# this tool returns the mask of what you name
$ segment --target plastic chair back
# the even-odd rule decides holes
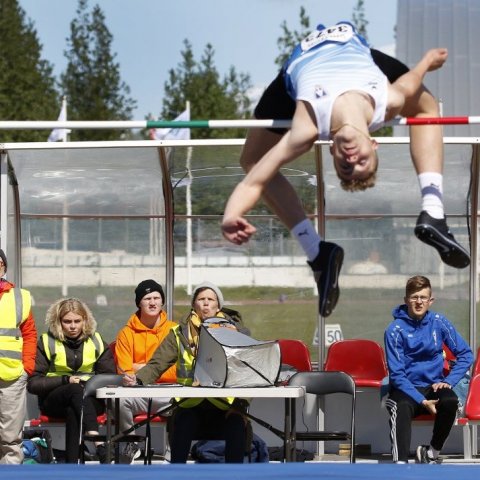
[[[465,408],[465,416],[470,420],[480,421],[480,373],[471,378],[470,383],[469,390],[466,401]]]
[[[472,371],[472,377],[476,376],[476,375],[480,374],[480,348],[478,348]]]
[[[106,374],[97,374],[93,376],[86,382],[84,390],[83,397],[94,396],[96,395],[96,390],[103,387],[110,386],[122,386],[123,375],[114,374]]]
[[[308,347],[303,341],[295,339],[279,339],[278,342],[280,346],[281,358],[282,364],[287,364],[293,367],[300,372],[308,372],[312,371],[312,367],[310,353]]]
[[[388,374],[384,351],[381,345],[374,341],[366,339],[349,339],[333,343],[329,348],[324,367],[325,371],[342,371],[347,373],[352,377],[358,387],[375,387],[380,388],[383,380]]]

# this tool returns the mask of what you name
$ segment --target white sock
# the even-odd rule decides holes
[[[297,224],[291,231],[292,234],[297,240],[304,251],[309,261],[313,261],[317,256],[319,252],[319,246],[321,238],[314,228],[312,223],[309,219],[305,219]]]
[[[426,172],[418,175],[422,198],[422,210],[425,210],[432,218],[440,219],[444,218],[443,193],[443,174],[432,172]]]
[[[427,452],[427,454],[430,458],[434,459],[438,458],[440,452],[439,450],[435,450],[432,446],[430,446]]]

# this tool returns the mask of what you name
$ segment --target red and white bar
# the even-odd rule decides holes
[[[153,128],[270,128],[289,128],[291,125],[291,120],[262,120],[250,119],[248,120],[203,120],[181,121],[67,121],[0,121],[0,130],[24,130],[61,129],[130,129]],[[468,125],[480,123],[480,116],[458,116],[460,117],[400,118],[393,119],[385,124],[388,125],[404,125],[408,126],[417,125]]]

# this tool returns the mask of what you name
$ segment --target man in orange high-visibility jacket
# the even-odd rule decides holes
[[[152,279],[148,279],[139,283],[135,290],[135,303],[138,310],[132,314],[126,325],[121,329],[117,336],[115,349],[117,368],[118,372],[123,374],[128,373],[134,374],[148,362],[156,349],[176,323],[168,319],[163,307],[165,300],[165,296],[162,286]],[[120,400],[120,431],[125,431],[134,425],[134,415],[146,413],[148,409],[148,398],[126,398]],[[137,444],[133,443],[127,443],[120,455],[120,463],[132,463],[141,453]],[[156,379],[156,383],[176,383],[176,367],[172,366],[164,373]],[[153,398],[151,408],[153,413],[170,404],[170,398]]]

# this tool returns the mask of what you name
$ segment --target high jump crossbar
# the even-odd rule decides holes
[[[189,128],[289,128],[292,120],[262,120],[250,119],[248,120],[203,120],[181,121],[154,121],[150,120],[136,121],[18,121],[0,121],[0,130],[18,130],[83,129],[141,129],[164,128],[172,129]],[[394,119],[386,123],[387,126],[438,125],[468,125],[480,123],[480,116],[459,116],[457,117],[431,117],[419,118],[407,117]]]

